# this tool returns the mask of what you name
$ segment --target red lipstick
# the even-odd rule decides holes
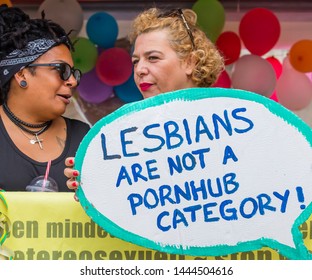
[[[147,91],[152,85],[151,83],[142,83],[139,85],[141,90],[143,91]]]

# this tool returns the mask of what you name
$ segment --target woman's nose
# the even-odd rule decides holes
[[[134,70],[136,74],[136,75],[140,76],[144,75],[148,73],[148,69],[145,63],[143,62],[138,62],[134,69]]]
[[[76,87],[78,86],[78,82],[74,76],[73,73],[67,81],[65,81],[66,86],[72,88]]]

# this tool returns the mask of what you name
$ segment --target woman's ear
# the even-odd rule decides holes
[[[27,83],[26,78],[24,74],[24,69],[23,69],[19,71],[14,75],[14,77],[15,79],[18,84],[21,88],[27,88],[28,84]]]
[[[185,67],[186,73],[187,75],[191,75],[192,74],[195,67],[196,63],[195,57],[191,54],[186,58],[185,63]]]

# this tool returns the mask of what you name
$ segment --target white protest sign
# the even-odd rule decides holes
[[[97,122],[83,140],[76,155],[76,168],[80,171],[78,197],[87,214],[102,227],[115,236],[135,244],[171,253],[204,256],[220,255],[257,249],[266,246],[276,249],[289,258],[296,259],[311,258],[304,244],[298,226],[308,218],[312,211],[310,204],[312,200],[312,130],[294,114],[275,102],[257,94],[239,90],[215,88],[195,88],[164,94],[138,102],[128,104]]]

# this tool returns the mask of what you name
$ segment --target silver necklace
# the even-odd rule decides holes
[[[37,133],[33,134],[33,138],[28,137],[25,132],[21,129],[20,128],[21,133],[29,140],[30,144],[35,145],[33,144],[38,144],[41,150],[43,150],[43,144],[42,146],[43,139],[39,139],[38,135],[40,134],[40,131]],[[44,130],[45,128],[44,126],[41,130]]]
[[[6,103],[3,103],[3,109],[5,113],[12,122],[20,129],[24,136],[28,138],[31,145],[32,144],[38,144],[41,150],[43,150],[43,144],[42,146],[43,139],[39,139],[39,135],[46,131],[50,126],[52,124],[52,120],[39,124],[31,124],[21,120],[10,110]],[[26,127],[35,128],[39,128],[39,130],[35,131],[29,129]],[[27,133],[33,135],[33,138],[29,138],[25,133]]]

